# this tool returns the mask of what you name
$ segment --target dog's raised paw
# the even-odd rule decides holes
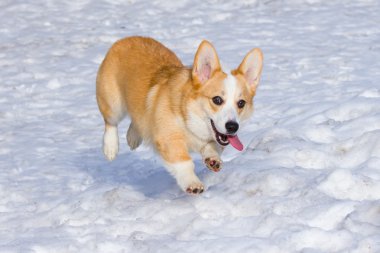
[[[208,169],[209,169],[215,172],[219,172],[221,170],[222,166],[222,161],[220,159],[216,158],[212,157],[214,158],[206,158],[204,161],[204,162]]]

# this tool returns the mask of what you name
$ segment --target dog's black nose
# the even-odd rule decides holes
[[[233,121],[228,121],[225,125],[226,129],[228,134],[233,134],[237,132],[239,128],[239,124],[237,122]]]

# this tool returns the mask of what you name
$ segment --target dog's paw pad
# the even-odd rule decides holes
[[[186,190],[187,193],[194,195],[203,193],[204,189],[204,186],[202,185],[191,185],[193,186],[189,186]]]
[[[209,169],[215,172],[219,172],[221,170],[222,166],[222,161],[220,159],[216,158],[206,158],[204,161],[208,169]]]

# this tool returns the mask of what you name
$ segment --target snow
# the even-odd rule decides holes
[[[380,251],[380,2],[375,0],[349,1],[292,0],[280,1],[253,0],[229,1],[218,0],[152,1],[89,1],[5,1],[0,2],[0,252],[228,252],[335,252],[372,253]],[[254,116],[239,134],[246,148],[242,153],[230,148],[224,154],[224,168],[218,174],[207,171],[198,156],[194,155],[198,174],[208,189],[200,196],[189,196],[181,191],[163,167],[159,158],[146,146],[130,152],[124,138],[120,138],[120,155],[111,163],[107,162],[101,151],[103,123],[95,101],[95,78],[97,69],[107,50],[116,39],[136,34],[154,37],[175,51],[185,64],[191,65],[197,46],[203,38],[214,44],[223,63],[231,67],[236,67],[251,48],[260,47],[264,53],[264,72],[256,97]],[[120,136],[124,136],[129,122],[125,120],[120,128]]]

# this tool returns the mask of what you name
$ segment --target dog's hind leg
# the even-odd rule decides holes
[[[139,147],[142,142],[142,139],[135,126],[132,121],[128,129],[126,139],[127,137],[127,142],[131,150],[133,150]]]
[[[111,161],[115,159],[119,149],[118,130],[118,125],[120,121],[125,117],[126,111],[124,104],[119,91],[118,90],[116,82],[111,79],[107,79],[101,74],[99,74],[97,82],[97,99],[99,108],[104,118],[105,126],[103,141],[103,151],[107,159]]]
[[[106,123],[105,125],[105,129],[103,141],[103,151],[107,159],[111,161],[115,159],[119,149],[118,132],[117,126],[114,126],[110,124]]]
[[[111,161],[115,159],[119,150],[118,123],[123,119],[125,114],[120,110],[114,108],[114,110],[112,110],[112,113],[108,112],[108,114],[101,110],[103,114],[105,122],[105,127],[103,141],[103,151],[107,159]]]

